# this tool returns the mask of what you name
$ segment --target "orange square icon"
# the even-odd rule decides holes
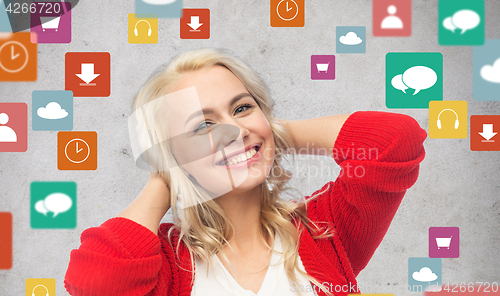
[[[500,151],[500,115],[472,115],[470,118],[470,147],[471,151]]]
[[[0,269],[10,269],[12,266],[12,214],[8,212],[0,212]]]
[[[210,39],[210,9],[183,9],[182,19],[180,17],[180,39]]]
[[[271,20],[270,18],[271,27],[303,27],[305,22],[305,7],[304,0],[271,0],[270,8],[270,12]]]
[[[110,54],[107,52],[68,52],[65,56],[65,90],[72,90],[74,97],[108,97],[110,94]]]
[[[93,131],[65,132],[58,132],[57,144],[58,168],[60,170],[97,170],[97,133]]]
[[[31,43],[30,34],[31,33],[24,32],[20,33],[0,33],[0,81],[36,81],[37,77],[37,44]]]

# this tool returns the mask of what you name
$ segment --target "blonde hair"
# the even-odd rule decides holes
[[[261,202],[260,235],[264,244],[272,250],[276,233],[280,236],[283,250],[284,266],[290,283],[298,282],[295,271],[300,273],[329,295],[334,295],[320,284],[318,280],[299,269],[298,258],[299,237],[304,228],[298,229],[293,223],[292,218],[298,218],[312,234],[314,239],[333,237],[333,229],[321,229],[307,217],[307,203],[319,196],[322,192],[306,200],[302,199],[299,203],[292,201],[285,201],[279,196],[285,191],[293,189],[285,186],[292,174],[281,166],[283,154],[294,148],[291,136],[284,127],[277,122],[272,113],[274,103],[270,98],[267,87],[260,77],[244,63],[224,50],[218,49],[200,49],[186,52],[174,58],[170,63],[159,68],[147,81],[136,95],[133,104],[133,109],[136,110],[164,95],[189,72],[205,69],[218,65],[227,68],[241,81],[255,100],[270,124],[276,148],[275,158],[268,178],[260,185],[262,194]],[[192,277],[194,281],[194,256],[210,266],[210,256],[218,252],[227,259],[223,247],[234,237],[234,229],[216,200],[208,198],[206,192],[185,175],[168,148],[160,144],[158,149],[154,149],[146,159],[169,185],[174,224],[166,235],[172,249],[171,235],[174,230],[180,232],[177,247],[177,255],[181,240],[185,243],[190,253]],[[155,106],[159,108],[149,108],[143,113],[149,124],[149,136],[160,142],[169,136],[161,106]],[[201,198],[207,202],[199,203],[189,203],[197,205],[182,209],[182,224],[176,208],[179,192],[182,192],[182,199]],[[164,163],[169,169],[161,169]],[[265,239],[270,239],[270,245]]]

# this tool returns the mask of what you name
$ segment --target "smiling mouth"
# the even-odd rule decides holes
[[[251,148],[244,153],[239,154],[228,159],[223,159],[223,160],[216,163],[216,165],[221,166],[229,166],[238,164],[244,162],[248,161],[248,160],[253,158],[259,151],[261,147],[261,143]]]

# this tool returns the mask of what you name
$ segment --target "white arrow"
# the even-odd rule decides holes
[[[100,75],[101,74],[95,74],[94,71],[94,64],[92,63],[82,63],[81,66],[81,74],[74,74],[77,76],[81,79],[87,84],[88,84],[94,80],[94,79]]]
[[[480,135],[488,141],[494,136],[498,133],[494,132],[493,131],[493,124],[483,124],[483,133],[479,132]]]
[[[191,16],[191,23],[188,23],[188,24],[193,30],[190,31],[198,31],[197,29],[204,23],[199,23],[199,16]]]

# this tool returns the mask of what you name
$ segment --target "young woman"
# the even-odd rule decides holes
[[[152,76],[136,95],[134,106],[148,126],[148,135],[139,136],[156,139],[157,149],[150,149],[144,159],[158,172],[153,172],[143,190],[133,202],[115,218],[110,219],[98,227],[89,228],[82,233],[80,248],[72,251],[64,286],[71,295],[295,295],[342,295],[361,292],[357,289],[356,277],[367,264],[384,236],[406,191],[417,181],[420,163],[425,155],[423,144],[427,134],[413,118],[403,114],[369,111],[290,121],[275,118],[272,113],[273,104],[263,81],[244,63],[222,50],[202,49],[183,53]],[[301,153],[332,156],[341,169],[339,177],[299,201],[286,201],[279,198],[292,174],[280,165],[284,153]],[[174,223],[158,224],[173,204]],[[209,150],[194,139],[209,139]],[[180,203],[182,214],[179,218],[177,207]]]

